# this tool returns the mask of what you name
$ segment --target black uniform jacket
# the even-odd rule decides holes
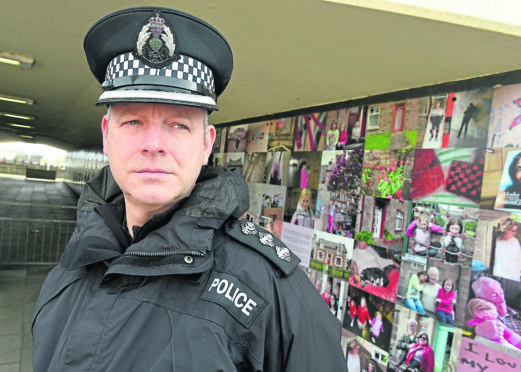
[[[346,371],[346,365],[340,345],[341,324],[334,318],[304,272],[298,265],[299,260],[275,237],[258,227],[239,218],[248,208],[248,190],[243,178],[236,172],[204,166],[190,196],[165,213],[155,216],[143,226],[134,230],[133,239],[122,227],[124,219],[124,205],[121,192],[114,181],[107,166],[87,184],[78,204],[77,227],[60,262],[50,273],[43,286],[34,312],[32,329],[34,342],[33,371],[115,371],[158,371]]]

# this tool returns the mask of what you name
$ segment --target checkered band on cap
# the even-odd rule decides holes
[[[106,83],[120,78],[131,76],[160,76],[170,78],[174,78],[195,83],[201,85],[210,90],[212,94],[215,92],[213,71],[203,63],[189,56],[181,55],[179,60],[171,64],[159,69],[149,67],[131,53],[125,53],[111,60],[107,68],[105,79]]]

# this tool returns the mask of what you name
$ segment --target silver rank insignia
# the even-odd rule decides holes
[[[286,261],[289,262],[291,261],[290,256],[290,252],[288,248],[286,247],[282,247],[276,246],[277,256],[281,259]]]
[[[247,221],[243,221],[245,222],[241,222],[240,226],[243,233],[247,235],[256,235],[257,233],[257,231],[254,223]]]
[[[166,20],[158,12],[147,20],[138,35],[136,46],[135,55],[147,65],[154,68],[161,68],[179,59],[178,50],[178,46],[176,42],[176,38],[173,30]]]
[[[262,244],[267,246],[274,247],[274,242],[272,234],[259,232],[259,239]]]

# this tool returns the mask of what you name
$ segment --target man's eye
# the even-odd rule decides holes
[[[174,128],[180,130],[188,130],[188,127],[185,125],[177,123],[176,123],[171,126]]]
[[[125,122],[122,124],[133,125],[137,125],[141,123],[137,120],[130,120]]]

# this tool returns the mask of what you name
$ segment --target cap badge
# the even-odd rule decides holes
[[[172,28],[159,12],[147,20],[145,25],[142,28],[137,38],[136,49],[134,53],[136,56],[149,66],[155,68],[161,68],[179,59],[178,50],[178,46],[176,42],[176,38]]]

